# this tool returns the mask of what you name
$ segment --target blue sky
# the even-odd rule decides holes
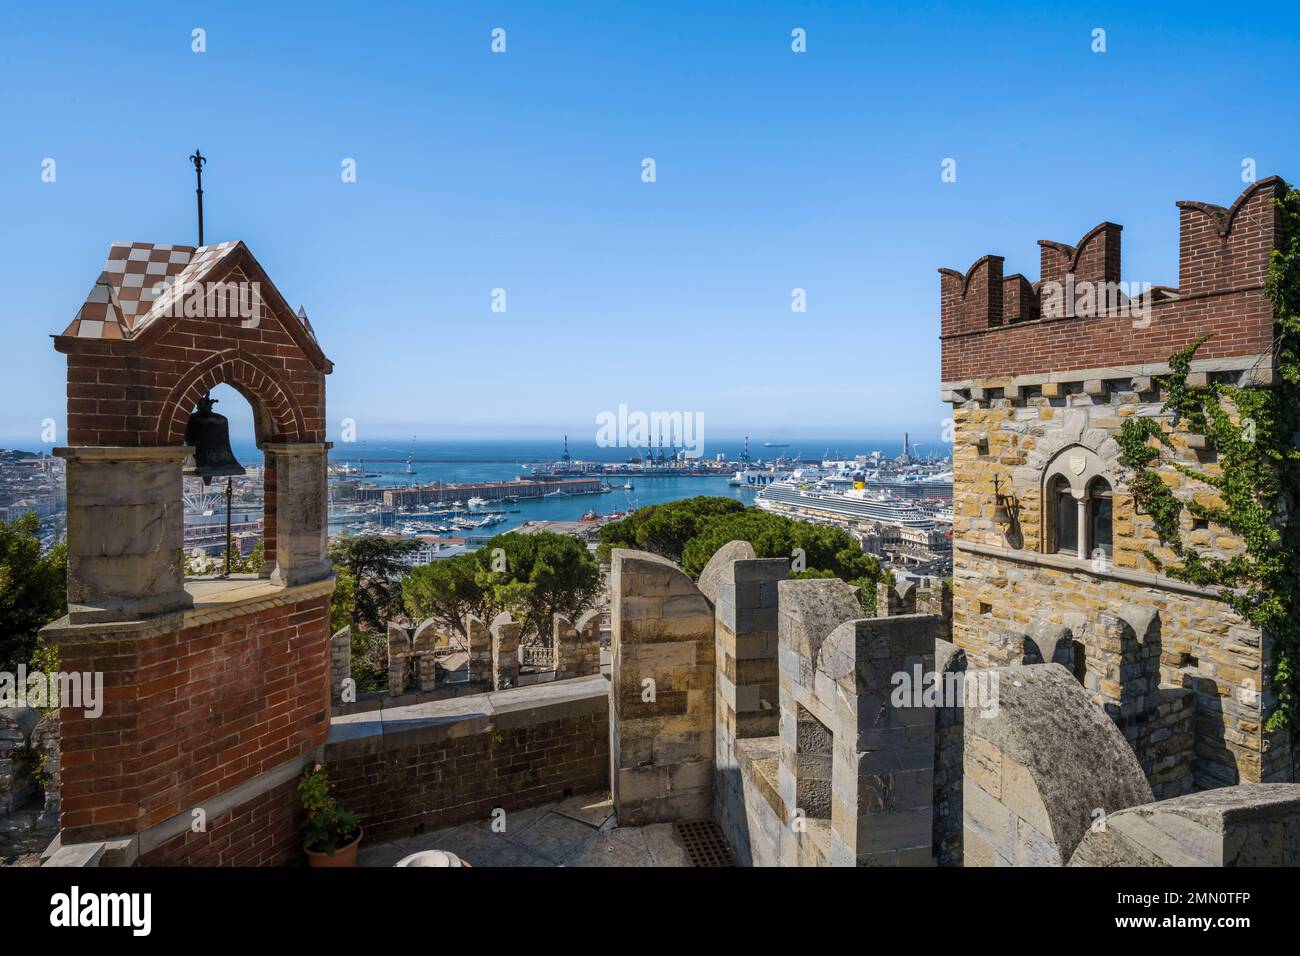
[[[1254,158],[1260,175],[1299,176],[1300,130],[1288,114],[1288,93],[1300,87],[1300,42],[1283,21],[1219,5],[998,4],[982,11],[946,4],[741,2],[698,3],[226,4],[182,10],[178,4],[8,5],[0,14],[0,253],[6,290],[0,302],[0,438],[35,447],[43,417],[64,421],[64,364],[48,339],[72,318],[114,241],[194,242],[192,149],[204,150],[207,240],[244,239],[291,303],[303,303],[336,370],[328,382],[331,431],[350,416],[362,437],[593,434],[596,414],[624,403],[634,409],[702,412],[709,434],[771,436],[937,435],[947,407],[938,402],[938,266],[963,268],[988,251],[1006,255],[1006,271],[1038,276],[1038,238],[1073,242],[1103,218],[1124,224],[1124,279],[1177,283],[1177,199],[1230,203],[1242,190],[1241,160]],[[490,311],[492,288],[507,290],[507,313]],[[793,288],[807,289],[807,313],[791,313]],[[807,53],[790,51],[793,28],[807,30]],[[490,52],[494,27],[506,29],[507,53]],[[193,28],[207,30],[207,53],[191,52]],[[957,182],[940,182],[944,158],[957,159]],[[345,157],[357,161],[357,183],[340,182]],[[57,182],[41,182],[43,158],[57,160]],[[657,182],[641,182],[642,158],[655,159]],[[1106,29],[1106,53],[1090,51],[1095,27]]]

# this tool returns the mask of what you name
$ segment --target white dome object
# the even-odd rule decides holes
[[[439,850],[425,850],[406,856],[395,864],[396,867],[462,867],[462,861],[454,854]]]

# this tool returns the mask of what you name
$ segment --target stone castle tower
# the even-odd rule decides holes
[[[1169,372],[1169,357],[1204,335],[1213,334],[1195,355],[1189,381],[1266,385],[1274,383],[1274,315],[1263,288],[1271,250],[1279,244],[1280,218],[1273,201],[1287,186],[1275,176],[1252,184],[1227,208],[1200,202],[1180,202],[1179,287],[1153,286],[1142,301],[1120,279],[1120,225],[1103,221],[1074,245],[1042,240],[1040,280],[1004,274],[1002,256],[984,255],[964,273],[941,268],[942,390],[953,409],[954,507],[954,638],[977,667],[1056,660],[1066,666],[1121,727],[1159,798],[1230,784],[1294,780],[1295,757],[1288,735],[1262,730],[1274,704],[1267,685],[1271,641],[1208,591],[1170,579],[1145,556],[1159,544],[1152,517],[1136,510],[1115,441],[1126,416],[1162,416],[1157,376]],[[1225,530],[1194,519],[1183,510],[1183,538],[1225,557],[1240,552],[1243,544]],[[1171,457],[1198,469],[1215,468],[1216,454],[1201,437],[1176,428]],[[1183,499],[1208,491],[1166,465],[1160,476]]]

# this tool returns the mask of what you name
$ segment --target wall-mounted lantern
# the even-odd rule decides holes
[[[995,507],[993,516],[995,523],[1014,526],[1018,523],[1018,517],[1020,506],[1019,502],[1014,495],[1002,493],[1000,487],[1000,477],[995,475],[994,481],[995,489]]]

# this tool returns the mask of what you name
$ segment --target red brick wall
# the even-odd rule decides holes
[[[301,862],[304,858],[301,831],[304,815],[297,793],[297,779],[278,786],[233,809],[216,820],[208,820],[205,833],[187,831],[139,857],[138,866],[282,866]]]
[[[942,380],[954,381],[1167,361],[1171,354],[1204,334],[1214,334],[1198,353],[1198,358],[1219,358],[1269,352],[1274,333],[1272,308],[1262,292],[1270,252],[1279,240],[1279,217],[1271,202],[1286,186],[1275,177],[1252,184],[1229,209],[1204,203],[1180,203],[1180,299],[1153,304],[1149,320],[1136,323],[1134,315],[1044,317],[1045,288],[1040,285],[1037,302],[1014,277],[1002,278],[1002,257],[983,258],[966,274],[941,268],[941,304]],[[1120,280],[1120,227],[1104,222],[1084,236],[1077,247],[1055,242],[1040,241],[1042,282],[1064,282],[1071,273],[1077,282],[1115,282]]]
[[[211,281],[259,282],[262,290],[261,320],[256,328],[244,328],[238,318],[164,318],[156,320],[133,340],[104,340],[56,336],[55,347],[68,355],[68,444],[76,446],[145,446],[182,444],[186,422],[198,397],[219,383],[229,384],[245,396],[253,407],[258,441],[319,442],[325,439],[325,375],[331,367],[248,254],[232,255],[232,271]]]
[[[393,839],[462,822],[488,819],[494,807],[516,810],[583,793],[608,790],[610,758],[607,709],[553,720],[539,719],[535,724],[341,757],[333,746],[326,749],[327,768],[341,802],[349,809],[362,814],[367,841]]]
[[[61,820],[65,844],[137,832],[185,811],[324,743],[329,719],[329,602],[323,597],[178,631],[128,639],[63,643],[61,664],[65,670],[105,672],[105,713],[93,720],[72,707],[61,710]]]
[[[1071,317],[1058,320],[1015,324],[981,333],[943,339],[941,380],[950,381],[1148,363],[1165,363],[1173,353],[1209,331],[1215,334],[1196,354],[1201,359],[1257,354],[1270,350],[1273,334],[1272,309],[1261,290],[1156,304],[1146,328],[1135,328],[1132,316]]]

